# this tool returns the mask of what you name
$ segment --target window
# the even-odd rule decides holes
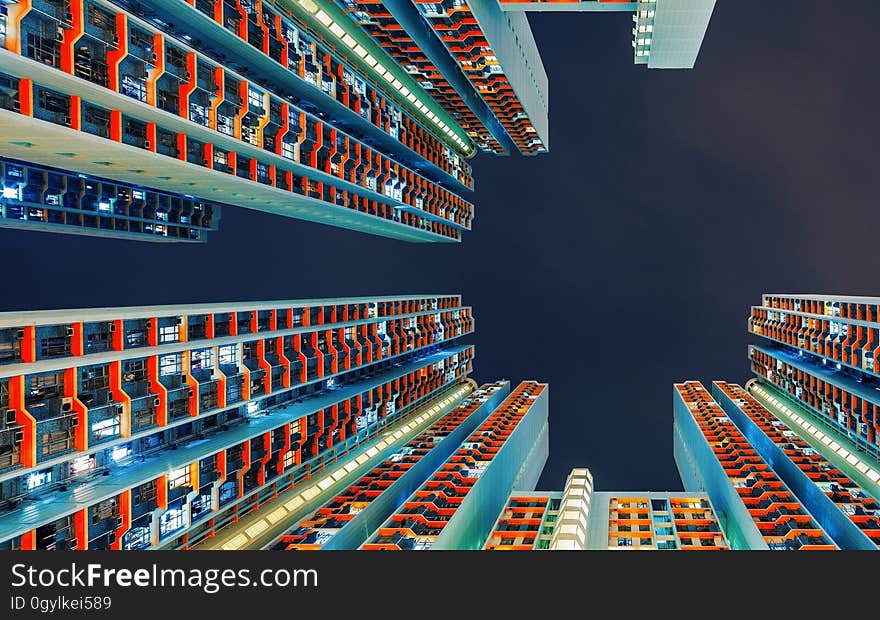
[[[160,343],[174,342],[178,341],[179,337],[179,331],[177,326],[163,326],[165,327],[160,327],[159,340]]]
[[[668,509],[667,501],[664,499],[651,499],[651,506],[652,510],[657,511],[667,511]]]
[[[139,346],[145,344],[146,340],[145,333],[146,332],[138,330],[129,331],[126,336],[126,344],[128,347]]]
[[[45,470],[45,471],[33,473],[28,476],[26,485],[28,490],[31,490],[39,487],[52,481],[52,474],[51,470]]]
[[[159,361],[160,367],[160,375],[161,377],[179,374],[181,372],[180,361],[180,354],[172,354],[170,355],[161,356]]]
[[[190,469],[187,467],[183,467],[170,472],[168,476],[169,484],[169,488],[173,489],[176,488],[190,485]]]
[[[71,475],[77,475],[86,473],[95,467],[95,458],[91,455],[84,455],[73,459],[70,463],[70,469]]]
[[[263,98],[261,94],[253,89],[249,89],[248,96],[248,102],[250,107],[255,108],[263,108]]]
[[[191,352],[191,370],[194,371],[205,369],[212,369],[214,365],[214,358],[213,349],[207,348],[208,349],[195,350]]]
[[[218,352],[219,364],[238,364],[238,349],[236,345],[225,346],[219,347]]]
[[[129,550],[142,549],[150,546],[151,542],[150,537],[150,527],[136,527],[127,532],[124,536],[122,546],[124,550]]]
[[[183,527],[184,523],[183,518],[183,511],[178,508],[171,508],[160,517],[160,536],[163,536]]]
[[[295,451],[289,450],[284,454],[283,459],[283,466],[285,469],[289,467],[294,464],[295,458]]]
[[[91,427],[92,437],[98,439],[117,436],[120,433],[119,416],[93,423]]]

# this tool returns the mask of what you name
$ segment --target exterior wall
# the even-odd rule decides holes
[[[432,549],[480,549],[490,532],[496,517],[514,488],[521,488],[528,491],[533,490],[547,457],[548,435],[548,409],[549,393],[546,385],[532,383],[520,385],[507,401],[499,407],[496,413],[504,412],[507,408],[512,414],[517,408],[511,402],[515,403],[519,392],[527,397],[518,406],[529,408],[487,465],[486,469],[466,495],[450,520],[437,537]],[[481,428],[490,427],[487,422]]]
[[[526,492],[514,491],[501,512],[482,549],[489,550],[545,550],[550,548],[551,540],[554,531],[562,497],[562,492]]]
[[[159,192],[136,185],[121,184],[100,177],[86,178],[77,174],[0,158],[0,226],[23,229],[160,242],[204,242],[209,231],[217,230],[221,211],[220,205],[196,200],[190,197]]]
[[[716,509],[733,548],[769,548],[773,550],[837,549],[826,533],[776,473],[756,452],[736,426],[698,382],[687,382],[674,386],[674,420],[690,450],[691,458],[699,464],[696,470],[698,478]]]
[[[653,32],[652,41],[649,47],[648,67],[662,69],[692,69],[698,56],[715,4],[715,0],[656,0],[656,2],[639,2],[638,10],[657,8],[653,20]]]
[[[487,539],[496,518],[517,482],[534,484],[532,472],[540,471],[546,455],[547,409],[547,385],[534,382],[522,382],[511,394],[434,474],[372,536],[361,548],[377,550],[421,549],[480,549]]]
[[[234,526],[226,529],[190,548],[197,550],[250,550],[287,547],[283,544],[275,544],[284,540],[291,526],[313,514],[332,497],[343,497],[352,483],[358,484],[377,462],[391,458],[434,422],[453,409],[474,389],[471,380],[465,380],[437,393],[390,424],[386,425],[381,432],[361,442],[320,471],[316,471],[311,477],[270,498],[258,511],[254,511],[239,519]],[[318,548],[313,545],[301,548]]]
[[[151,5],[155,11],[167,6],[183,34],[141,5],[118,5],[100,0],[73,0],[66,11],[56,0],[37,0],[37,7],[23,1],[10,11],[10,36],[0,43],[5,91],[0,100],[0,118],[9,127],[7,156],[178,194],[414,241],[455,241],[469,227],[473,206],[448,189],[471,189],[470,167],[463,161],[465,145],[455,141],[416,107],[389,81],[359,72],[301,25],[266,1],[238,11],[218,0],[199,1],[195,7],[177,0],[159,0]],[[141,159],[137,170],[112,163]],[[69,143],[69,153],[57,154],[58,141]],[[65,40],[56,41],[53,33],[62,27]]]
[[[582,550],[587,548],[587,534],[593,488],[592,474],[586,469],[574,469],[567,478],[554,528],[550,546],[550,550]]]
[[[674,388],[673,395],[675,458],[686,491],[704,493],[710,497],[722,528],[728,539],[733,550],[752,549],[767,550],[767,544],[730,482],[723,468],[711,449],[690,411],[690,406],[679,390]]]
[[[588,529],[588,549],[639,550],[727,550],[728,545],[711,503],[705,494],[693,493],[674,493],[645,491],[641,492],[594,492]]]
[[[739,386],[722,382],[714,382],[712,388],[713,396],[758,452],[796,495],[820,525],[842,549],[876,550],[880,537],[880,520],[876,502],[844,474],[832,466]]]
[[[459,122],[470,137],[481,150],[497,153],[505,153],[511,144],[504,131],[484,101],[480,98],[455,61],[410,0],[359,0],[346,6],[353,19],[380,45],[389,53],[400,66],[405,67],[436,101]]]
[[[749,331],[768,342],[748,349],[753,371],[762,381],[772,383],[818,414],[833,428],[856,444],[875,459],[880,457],[880,399],[870,385],[880,380],[877,355],[880,350],[880,321],[878,315],[880,299],[808,295],[765,295],[761,306],[752,307],[749,319]]]
[[[437,469],[461,443],[498,405],[510,393],[509,381],[483,386],[462,401],[459,405],[353,484],[349,485],[344,493],[336,496],[302,521],[278,542],[275,548],[287,550],[298,549],[356,549]],[[377,492],[376,485],[382,489]]]
[[[469,0],[469,5],[498,61],[523,107],[532,125],[544,151],[549,150],[549,81],[527,18],[524,13],[500,11],[497,0]]]
[[[0,405],[3,412],[0,445],[6,446],[0,466],[0,496],[10,507],[0,515],[0,540],[13,546],[36,547],[36,530],[62,519],[98,510],[101,524],[120,518],[124,521],[112,531],[79,525],[50,546],[86,548],[120,547],[134,521],[142,517],[154,534],[139,545],[187,533],[173,523],[163,529],[157,525],[170,508],[188,530],[202,513],[215,522],[221,504],[231,503],[237,512],[254,505],[276,475],[289,484],[358,441],[358,437],[468,375],[473,349],[445,344],[473,330],[472,318],[456,296],[426,297],[349,299],[10,313],[0,316]],[[99,484],[105,472],[113,475],[113,485]],[[146,499],[139,501],[125,499],[131,492]],[[24,497],[30,499],[26,509],[17,506]],[[218,526],[212,521],[204,535]]]

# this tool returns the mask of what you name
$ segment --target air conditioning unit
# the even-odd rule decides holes
[[[144,148],[149,149],[151,149],[151,142],[148,140],[144,140],[143,144]]]
[[[71,419],[70,426],[73,427],[74,427],[78,426],[79,422],[79,418],[77,417],[75,417]]]
[[[146,322],[146,326],[149,330],[150,329],[153,327],[153,321],[151,320],[147,320]]]
[[[14,424],[16,419],[16,409],[7,409],[4,414],[5,425]]]
[[[124,408],[122,404],[117,404],[115,407],[115,413],[120,415],[124,413]]]
[[[114,323],[110,323],[109,326],[109,332],[111,332],[111,333],[116,331],[116,324]]]
[[[73,336],[75,332],[74,328],[70,327],[67,327],[66,330],[66,335],[69,337]]]
[[[122,527],[124,522],[123,517],[121,516],[116,516],[114,522],[114,528],[117,529]]]
[[[61,405],[61,411],[66,413],[72,410],[73,401],[73,397],[63,397]]]
[[[18,431],[14,433],[13,437],[13,441],[17,443],[23,441],[24,435],[23,431]]]
[[[159,405],[160,407],[160,398],[156,397],[153,402],[154,406],[158,407]]]

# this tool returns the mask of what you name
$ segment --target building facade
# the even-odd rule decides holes
[[[396,432],[434,405],[444,409],[471,390],[466,383],[474,352],[457,340],[473,331],[473,317],[457,296],[429,296],[305,300],[14,313],[0,314],[0,423],[0,545],[15,549],[128,549],[189,547],[219,530],[345,457],[359,457],[385,440],[378,435]]]
[[[474,348],[460,341],[475,329],[471,310],[455,294],[0,313],[0,549],[113,549],[440,550],[876,550],[880,542],[880,472],[874,431],[880,298],[768,295],[751,312],[748,330],[770,342],[748,347],[756,377],[745,384],[684,382],[673,386],[673,452],[685,491],[597,491],[588,468],[572,469],[561,491],[535,490],[549,451],[549,385],[536,381],[477,384],[470,378]]]
[[[202,241],[218,226],[222,205],[233,205],[414,242],[456,242],[471,226],[475,209],[462,195],[474,188],[469,158],[477,151],[534,154],[548,150],[548,81],[523,8],[494,0],[450,0],[438,3],[409,0],[10,0],[0,3],[0,226],[153,241]],[[600,3],[635,13],[634,43],[642,50],[654,31],[652,58],[660,54],[660,40],[690,41],[697,51],[706,27],[687,35],[675,24],[665,38],[662,15],[689,16],[679,4],[700,4],[707,24],[713,3],[707,0],[662,0],[646,3]],[[688,24],[703,23],[690,15]]]
[[[687,550],[727,550],[729,546],[712,504],[705,493],[667,492],[618,492],[594,491],[592,473],[586,467],[571,470],[563,492],[512,492],[484,545],[485,550],[617,550],[640,551]]]
[[[878,369],[875,363],[878,346],[880,298],[797,294],[767,294],[760,305],[751,307],[747,331],[762,341],[747,348],[754,377],[743,386],[716,380],[709,391],[696,381],[674,386],[674,456],[686,489],[707,492],[721,515],[721,521],[734,549],[837,549],[876,550],[880,540],[880,461],[878,457]]]

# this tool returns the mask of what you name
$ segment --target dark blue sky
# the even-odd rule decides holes
[[[820,3],[719,1],[695,71],[649,71],[632,63],[630,15],[539,15],[531,19],[551,82],[551,153],[537,158],[479,156],[474,162],[477,187],[474,231],[459,245],[415,245],[234,208],[225,209],[220,229],[205,246],[174,246],[0,230],[5,266],[1,310],[459,291],[476,312],[476,380],[537,378],[551,383],[551,455],[541,486],[560,487],[571,466],[590,466],[600,489],[680,489],[671,451],[671,383],[687,379],[743,381],[748,379],[746,315],[763,291],[877,294],[876,165],[880,131],[875,112],[880,91],[872,42],[880,11],[873,3]]]

